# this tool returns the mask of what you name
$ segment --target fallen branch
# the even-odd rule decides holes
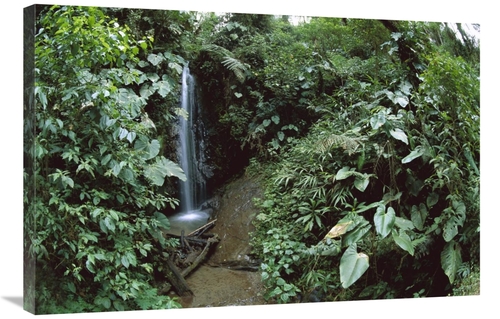
[[[199,236],[210,227],[218,220],[216,219],[213,220],[195,230],[188,234],[187,237],[198,235]],[[204,231],[201,231],[202,230]],[[199,232],[201,233],[198,233]]]
[[[198,256],[193,262],[193,263],[183,270],[182,269],[181,274],[184,278],[185,277],[202,262],[205,258],[207,254],[212,243],[215,243],[219,241],[219,239],[217,235],[212,236],[214,237],[208,239],[207,243],[202,251]]]

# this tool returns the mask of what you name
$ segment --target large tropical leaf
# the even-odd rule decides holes
[[[466,217],[466,209],[464,203],[460,201],[452,200],[452,206],[445,209],[444,212],[446,212],[449,217],[445,223],[443,227],[443,237],[447,243],[450,241],[458,234],[458,227],[463,225],[465,221]]]
[[[359,176],[356,176],[354,183],[354,185],[359,191],[364,192],[367,187],[369,183],[369,175],[365,173],[363,177]]]
[[[450,283],[454,283],[455,275],[459,267],[462,263],[461,253],[461,249],[458,243],[454,241],[450,241],[445,245],[441,254],[441,264],[442,268],[449,279]]]
[[[337,173],[335,177],[336,180],[342,180],[347,178],[355,174],[355,171],[351,170],[350,167],[346,166],[342,167]]]
[[[408,163],[421,156],[424,154],[425,150],[422,146],[418,145],[420,146],[415,147],[415,148],[410,154],[403,158],[401,162],[404,164]]]
[[[355,227],[353,227],[354,229],[345,234],[342,238],[342,245],[344,246],[348,246],[354,244],[363,238],[368,232],[371,228],[371,224],[368,221],[364,220]]]
[[[168,219],[164,214],[159,212],[155,212],[154,215],[155,218],[159,223],[161,227],[167,229],[167,230],[170,229],[170,223]]]
[[[343,235],[350,229],[349,225],[350,227],[353,223],[353,220],[340,220],[328,233],[324,238],[323,240],[325,240],[328,238],[332,239]]]
[[[137,139],[134,145],[135,150],[138,151],[142,152],[143,156],[142,157],[147,160],[153,158],[159,154],[160,148],[160,144],[158,140],[153,140],[149,141],[147,137],[143,136],[142,136],[138,139]]]
[[[392,230],[395,223],[396,217],[394,209],[391,207],[387,208],[387,213],[384,205],[380,205],[377,209],[374,218],[374,222],[377,233],[384,239]]]
[[[365,273],[369,266],[369,258],[366,254],[357,252],[357,248],[356,244],[351,244],[346,250],[341,258],[340,263],[340,277],[341,283],[343,288],[347,288],[355,282]]]
[[[391,136],[398,140],[402,141],[403,143],[408,144],[408,139],[406,133],[402,130],[398,128],[397,128],[390,130],[390,132]]]
[[[428,214],[427,208],[426,208],[425,204],[421,203],[420,204],[419,206],[413,205],[411,209],[411,219],[415,227],[421,232],[424,228],[424,224]]]
[[[162,156],[157,159],[155,163],[147,166],[144,172],[145,177],[149,179],[152,183],[158,186],[162,186],[164,182],[165,177],[169,177],[174,176],[182,180],[182,181],[186,181],[186,177],[181,167],[177,164],[169,160]]]
[[[373,130],[376,130],[381,127],[386,123],[386,119],[385,114],[383,111],[381,111],[375,115],[371,117],[370,122],[370,124]]]
[[[398,233],[395,229],[392,231],[392,235],[393,239],[398,246],[409,253],[409,254],[413,256],[414,254],[414,247],[412,242],[409,236],[402,230]]]

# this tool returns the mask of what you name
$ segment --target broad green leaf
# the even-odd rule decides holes
[[[406,134],[405,133],[405,132],[398,128],[396,128],[390,131],[391,136],[398,140],[399,140],[405,143],[406,144],[408,144],[408,139]]]
[[[435,205],[438,201],[439,199],[439,195],[437,193],[431,192],[433,193],[430,193],[426,200],[427,207],[430,208]]]
[[[422,203],[417,207],[416,205],[412,205],[411,212],[411,219],[413,223],[414,226],[421,232],[424,228],[425,221],[427,217],[428,213],[426,206]]]
[[[466,208],[465,204],[461,201],[452,200],[452,207],[454,208],[455,214],[456,215],[458,216],[460,223],[460,224],[458,225],[463,226],[463,222],[465,221],[466,217]]]
[[[444,224],[443,229],[443,237],[446,242],[450,242],[458,233],[458,226],[454,219],[452,218],[451,218]]]
[[[150,96],[155,93],[158,88],[153,86],[151,86],[148,84],[144,84],[141,88],[139,94],[140,92],[140,96],[144,98],[148,98]]]
[[[110,160],[112,157],[112,155],[110,154],[108,154],[102,158],[101,161],[101,165],[105,166]]]
[[[135,174],[134,171],[128,168],[123,168],[118,176],[122,178],[122,179],[130,184],[134,185],[134,183],[136,180]]]
[[[271,121],[272,120],[267,119],[266,118],[263,122],[264,127],[266,127],[270,125]]]
[[[115,224],[112,218],[109,218],[109,216],[104,219],[104,223],[107,229],[111,231],[112,232],[116,231],[115,230]]]
[[[340,277],[341,283],[343,288],[347,288],[357,281],[361,276],[365,273],[369,266],[369,258],[366,254],[357,252],[357,248],[356,244],[351,244],[346,250],[342,256],[340,262]]]
[[[452,206],[445,209],[443,212],[448,212],[449,216],[445,223],[443,227],[443,237],[447,243],[450,241],[458,234],[458,227],[463,225],[466,219],[466,209],[464,203],[460,201],[452,200]]]
[[[121,128],[119,130],[119,138],[120,140],[126,137],[128,133],[129,133],[127,129]]]
[[[169,228],[170,230],[170,223],[168,219],[164,214],[159,212],[155,212],[154,215],[155,219],[159,222],[162,227],[168,230]]]
[[[161,78],[155,73],[147,73],[147,75],[148,79],[152,82],[155,82],[159,80]]]
[[[393,228],[396,218],[395,212],[393,208],[389,207],[385,212],[385,206],[382,205],[378,207],[376,212],[374,216],[374,222],[377,233],[383,238],[384,238],[390,233]]]
[[[182,74],[183,68],[182,66],[175,62],[170,62],[168,65],[169,67],[174,69],[174,71],[175,69],[178,75]],[[164,56],[166,57],[165,54],[164,52]]]
[[[369,222],[363,219],[363,222],[362,222],[356,226],[342,237],[342,246],[348,246],[356,243],[364,237],[368,233],[371,228],[371,226]]]
[[[134,252],[130,251],[129,250],[126,254],[126,256],[130,264],[131,265],[135,267],[136,265],[137,267],[137,260]]]
[[[73,282],[68,282],[67,286],[69,290],[73,293],[76,293],[76,288]]]
[[[153,158],[159,154],[160,149],[160,145],[159,141],[155,139],[156,140],[149,141],[147,137],[143,136],[142,136],[138,139],[137,139],[134,145],[135,150],[143,152],[143,158],[147,160]]]
[[[241,93],[235,92],[234,94],[237,98],[241,98],[243,95]]]
[[[408,155],[402,159],[402,163],[405,164],[410,162],[419,157],[423,155],[424,151],[424,148],[419,145]]]
[[[350,168],[351,167],[345,166],[344,167],[340,169],[337,173],[335,177],[336,180],[342,180],[347,178],[353,175],[354,173],[354,171],[351,171]]]
[[[284,141],[283,140],[285,136],[285,134],[281,131],[280,130],[277,134],[280,141]]]
[[[155,66],[157,65],[164,60],[163,56],[155,54],[149,54],[147,58],[148,61]]]
[[[61,176],[61,181],[64,186],[64,189],[67,185],[68,186],[72,188],[74,187],[74,182],[70,177],[66,176]]]
[[[126,255],[123,255],[121,258],[121,264],[126,268],[128,268],[130,264],[128,259]]]
[[[171,92],[172,88],[171,84],[167,81],[163,81],[163,80],[153,84],[153,86],[158,88],[158,93],[163,97],[165,97]]]
[[[369,177],[366,173],[364,177],[358,176],[356,176],[354,183],[354,185],[359,191],[364,192],[367,187],[369,184]]]
[[[126,137],[129,142],[132,143],[135,139],[137,134],[134,132],[129,132]]]
[[[108,297],[104,297],[101,302],[102,305],[107,309],[109,309],[111,305],[111,301]]]
[[[402,92],[398,90],[399,91],[393,92],[387,91],[386,94],[393,103],[398,104],[403,107],[407,107],[405,106],[408,105],[409,101],[408,97],[404,95],[403,94]]]
[[[177,164],[167,159],[162,156],[158,159],[152,164],[147,166],[144,172],[145,177],[149,179],[154,184],[158,186],[162,186],[164,182],[165,177],[169,177],[174,176],[184,181],[187,179],[181,167]]]
[[[394,229],[393,228],[392,235],[393,239],[398,246],[409,253],[409,254],[413,256],[414,254],[414,247],[409,236],[403,231],[398,232]]]
[[[276,124],[279,124],[280,120],[280,117],[277,115],[273,115],[275,116],[272,116],[271,120]]]
[[[382,126],[386,123],[386,120],[385,113],[381,111],[375,115],[370,119],[370,124],[372,128],[372,129],[376,130]]]
[[[450,283],[453,283],[458,269],[462,263],[461,253],[461,249],[458,243],[454,241],[450,241],[445,245],[441,254],[441,264],[442,268],[449,279]]]

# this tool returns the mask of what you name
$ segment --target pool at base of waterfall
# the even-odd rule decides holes
[[[170,224],[170,230],[167,231],[167,233],[180,236],[183,229],[185,235],[186,235],[204,225],[209,222],[211,215],[211,210],[206,210],[196,209],[198,210],[193,210],[182,212],[177,213],[168,217]]]

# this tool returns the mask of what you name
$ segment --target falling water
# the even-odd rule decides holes
[[[200,124],[197,120],[198,110],[198,103],[195,92],[195,80],[190,73],[189,69],[186,65],[183,70],[182,77],[181,107],[185,116],[180,116],[180,129],[179,133],[180,151],[179,157],[181,166],[186,176],[186,182],[180,182],[180,212],[170,217],[169,216],[172,232],[179,232],[183,229],[187,232],[191,231],[205,224],[210,216],[209,212],[200,209],[200,205],[205,198],[205,179],[202,173],[203,165],[203,155],[200,146],[204,144],[200,139]]]

